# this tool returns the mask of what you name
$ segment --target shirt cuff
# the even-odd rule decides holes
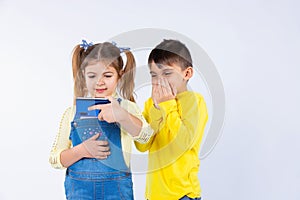
[[[143,144],[148,142],[152,136],[154,131],[153,130],[146,121],[142,120],[143,124],[143,125],[139,134],[139,135],[132,137],[133,139],[134,140],[138,142]]]
[[[58,169],[65,169],[65,167],[61,164],[60,157],[62,151],[65,151],[63,150],[59,150],[61,151],[52,152],[49,159],[49,162],[53,168]]]

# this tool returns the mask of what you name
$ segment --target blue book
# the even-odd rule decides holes
[[[77,97],[76,100],[76,110],[75,119],[93,118],[97,118],[100,111],[101,110],[88,110],[88,107],[95,105],[103,104],[107,104],[111,102],[107,99],[103,98],[91,98]]]

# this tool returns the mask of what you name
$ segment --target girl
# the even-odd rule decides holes
[[[141,143],[147,143],[153,132],[143,117],[134,101],[133,93],[134,83],[135,60],[131,52],[127,49],[115,47],[116,45],[108,42],[100,43],[94,45],[83,40],[82,44],[75,47],[73,53],[72,60],[72,64],[74,83],[74,91],[75,103],[77,97],[107,98],[111,103],[103,105],[97,105],[89,107],[89,110],[102,109],[97,118],[91,118],[81,119],[77,117],[75,104],[66,110],[62,117],[57,137],[52,148],[49,161],[54,168],[67,168],[65,180],[65,191],[67,199],[124,199],[128,200],[133,199],[132,181],[130,170],[130,156],[132,139]],[[124,68],[120,50],[124,50],[127,60],[126,64]]]

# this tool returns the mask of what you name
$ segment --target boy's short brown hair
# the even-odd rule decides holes
[[[182,70],[186,69],[188,67],[193,67],[192,64],[192,59],[190,53],[188,49],[184,44],[177,40],[169,39],[164,39],[161,43],[156,46],[151,52],[148,58],[148,64],[150,64],[153,62],[159,67],[163,66],[161,65],[166,65],[171,66],[172,64],[176,64],[180,66]]]

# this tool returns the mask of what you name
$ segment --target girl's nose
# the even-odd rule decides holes
[[[102,79],[103,78],[99,78],[99,79],[96,84],[99,86],[103,85],[104,83]]]

